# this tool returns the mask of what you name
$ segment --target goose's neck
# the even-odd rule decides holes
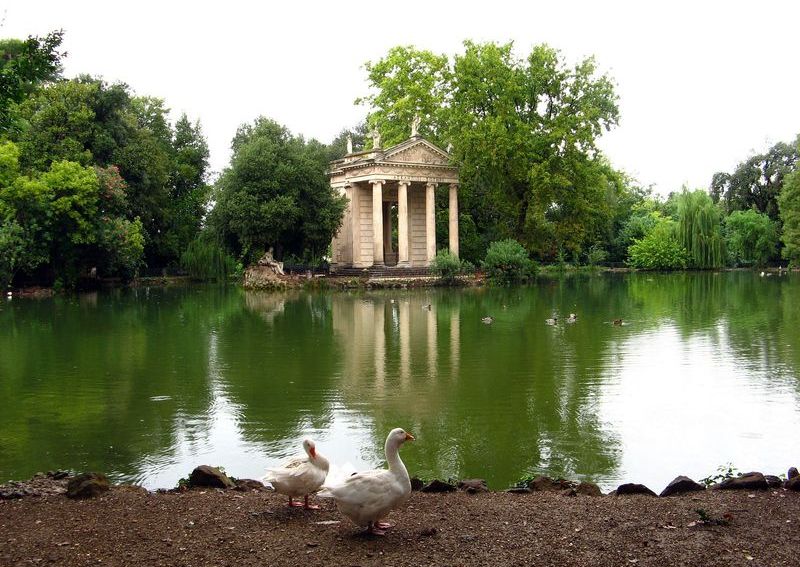
[[[389,471],[401,477],[408,477],[408,473],[406,468],[399,455],[399,445],[388,439],[385,448],[385,453],[388,465]]]

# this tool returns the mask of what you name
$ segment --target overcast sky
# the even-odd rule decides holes
[[[219,170],[228,165],[230,140],[238,126],[263,114],[289,127],[292,131],[327,143],[340,131],[357,123],[366,112],[352,101],[367,92],[363,62],[380,58],[394,45],[407,44],[449,55],[461,51],[462,40],[514,42],[518,55],[525,56],[533,45],[545,42],[560,50],[570,64],[594,54],[600,68],[616,81],[621,113],[620,125],[600,141],[612,163],[663,194],[683,186],[707,187],[713,172],[731,170],[737,163],[779,141],[791,141],[800,131],[800,5],[798,1],[709,2],[684,0],[624,2],[576,1],[542,2],[471,1],[445,2],[406,0],[390,2],[305,1],[281,2],[178,2],[169,0],[124,2],[14,0],[0,3],[5,13],[2,37],[26,37],[64,28],[65,76],[86,73],[129,84],[137,94],[163,97],[176,118],[182,111],[201,122],[210,146],[212,169]]]

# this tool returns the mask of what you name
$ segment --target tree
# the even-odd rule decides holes
[[[47,171],[20,175],[19,148],[10,141],[0,145],[0,257],[0,283],[10,283],[19,272],[49,284],[57,278],[70,287],[81,275],[96,267],[101,275],[133,276],[141,263],[144,244],[142,224],[138,219],[128,220],[123,216],[127,208],[124,183],[115,168],[97,168],[68,161],[53,162]]]
[[[753,208],[759,212],[768,214],[772,220],[778,220],[779,214],[777,202],[786,174],[792,171],[800,156],[800,135],[793,144],[780,142],[772,146],[766,153],[755,155],[737,166],[733,173],[717,172],[712,178],[710,193],[715,202],[722,202],[727,213],[739,210],[747,210]]]
[[[15,136],[21,150],[20,163],[24,173],[45,172],[55,161],[64,160],[105,168],[114,167],[125,184],[117,188],[124,193],[125,217],[132,224],[138,217],[145,240],[146,263],[152,267],[176,265],[181,254],[199,232],[209,194],[206,178],[208,167],[208,149],[199,122],[192,124],[184,114],[173,127],[168,120],[169,110],[160,98],[132,96],[126,84],[108,84],[100,79],[82,76],[75,79],[46,86],[19,106],[19,113],[26,126]]]
[[[726,257],[724,243],[721,230],[721,213],[708,194],[702,190],[689,191],[685,189],[676,197],[678,221],[677,232],[677,240],[689,253],[691,267],[703,269],[708,268],[717,268],[724,265]]]
[[[371,105],[368,123],[378,127],[387,146],[406,138],[414,114],[423,117],[421,133],[442,146],[452,144],[454,160],[460,165],[460,204],[462,212],[472,218],[484,242],[514,237],[541,258],[552,258],[562,249],[579,255],[585,247],[610,239],[612,209],[624,186],[621,176],[600,156],[595,143],[599,134],[615,125],[618,119],[617,98],[610,78],[598,74],[593,58],[588,58],[569,68],[557,51],[545,45],[536,46],[525,60],[515,58],[511,44],[479,44],[467,41],[461,53],[449,63],[448,58],[409,47],[393,48],[380,62],[367,64],[369,84],[377,93],[361,100]]]
[[[327,165],[327,148],[313,140],[307,143],[302,137],[295,137],[284,127],[264,117],[260,117],[251,124],[241,125],[233,139],[231,165],[223,171],[215,187],[216,205],[212,213],[211,222],[229,249],[237,256],[251,262],[269,248],[274,247],[276,256],[282,259],[287,253],[317,259],[324,254],[340,224],[346,204],[346,197],[335,195],[324,172]]]
[[[750,209],[746,211],[735,211],[730,214],[725,221],[725,239],[728,252],[731,258],[737,265],[744,266],[754,265],[759,266],[765,265],[776,253],[779,239],[778,234],[777,223],[771,220],[768,215]]]
[[[366,62],[365,67],[370,85],[375,89],[374,93],[356,100],[357,104],[367,104],[372,110],[367,120],[368,130],[378,129],[382,137],[382,145],[388,147],[409,138],[411,122],[418,116],[421,121],[419,133],[434,142],[441,144],[444,140],[447,121],[445,107],[452,86],[448,57],[444,55],[438,55],[426,50],[418,50],[411,46],[398,46],[389,50],[385,57],[376,62]],[[371,139],[366,139],[367,147],[371,147]]]
[[[45,38],[30,36],[25,40],[10,39],[0,40],[0,132],[8,132],[14,125],[15,120],[12,112],[13,106],[28,96],[36,85],[57,78],[61,69],[61,58],[66,54],[58,50],[63,38],[63,31],[50,32]]]
[[[778,200],[781,221],[783,222],[783,228],[782,241],[784,245],[782,252],[783,257],[787,259],[794,265],[800,264],[800,169],[787,176],[782,192]]]

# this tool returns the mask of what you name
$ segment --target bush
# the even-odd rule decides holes
[[[456,281],[458,276],[469,271],[471,264],[468,262],[460,260],[458,257],[447,250],[440,250],[437,253],[430,266],[431,272],[439,277],[446,283],[452,283]]]
[[[737,265],[744,266],[756,265],[763,266],[776,254],[779,237],[776,223],[770,219],[768,215],[754,210],[733,211],[726,220],[725,227],[726,244],[730,257]]]
[[[608,253],[603,248],[600,244],[593,244],[589,249],[587,253],[587,263],[590,267],[594,267],[606,261],[608,257]]]
[[[670,220],[661,220],[644,238],[635,240],[633,245],[628,248],[628,264],[635,268],[647,270],[665,270],[686,269],[689,259],[689,253],[677,240],[675,236],[675,222]]]
[[[528,278],[533,272],[533,265],[524,247],[518,241],[511,239],[492,242],[489,246],[483,265],[490,282],[502,285],[519,282]]]

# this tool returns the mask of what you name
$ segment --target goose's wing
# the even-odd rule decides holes
[[[332,486],[325,486],[319,495],[325,497],[333,497],[338,501],[350,504],[364,504],[378,498],[384,497],[391,492],[392,483],[396,481],[388,470],[377,469],[355,473],[340,483]]]
[[[267,469],[264,479],[269,482],[280,477],[289,477],[302,475],[307,469],[307,465],[310,464],[308,457],[301,457],[297,456],[288,460],[276,467]]]

